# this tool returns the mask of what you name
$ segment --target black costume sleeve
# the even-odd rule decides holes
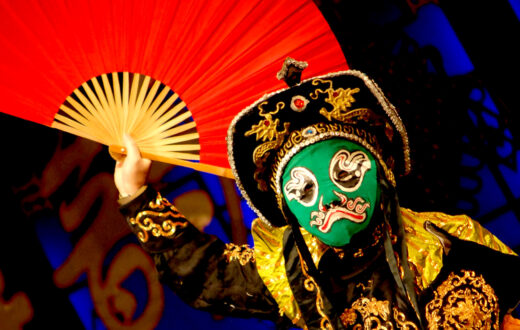
[[[282,321],[277,304],[258,274],[253,250],[246,246],[226,244],[214,236],[200,232],[180,214],[178,210],[152,188],[148,188],[120,209],[129,224],[131,229],[138,237],[142,246],[152,257],[155,262],[161,282],[165,283],[188,304],[196,308],[223,315],[269,319],[278,323]]]
[[[433,310],[441,305],[445,309],[436,315],[441,320],[441,316],[451,313],[450,317],[456,320],[455,316],[460,317],[454,310],[450,310],[445,306],[463,306],[463,301],[458,305],[461,297],[472,297],[476,302],[471,306],[475,311],[483,310],[487,311],[496,299],[499,310],[498,319],[501,323],[507,313],[517,317],[515,310],[520,304],[520,284],[518,280],[520,275],[520,259],[517,255],[505,254],[475,242],[463,240],[451,235],[442,229],[427,221],[424,226],[431,233],[435,235],[443,247],[444,254],[442,270],[424,295],[426,297],[435,295],[435,302],[430,304]],[[486,286],[491,289],[486,291]],[[474,315],[479,315],[476,311]]]

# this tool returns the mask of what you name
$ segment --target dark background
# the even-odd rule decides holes
[[[399,111],[408,130],[412,151],[413,170],[410,175],[399,180],[400,201],[403,206],[419,211],[441,211],[452,214],[465,213],[477,220],[516,251],[520,253],[520,123],[519,100],[520,52],[518,48],[520,2],[516,0],[468,1],[375,0],[371,1],[315,0],[341,44],[350,67],[364,72],[375,79]],[[65,232],[55,220],[62,204],[72,202],[79,190],[100,173],[112,174],[113,162],[103,148],[87,144],[89,167],[75,167],[50,195],[39,193],[43,186],[38,180],[61,149],[75,148],[76,138],[45,127],[0,114],[0,127],[2,154],[0,269],[0,320],[7,320],[6,314],[30,330],[48,327],[75,329],[100,329],[106,327],[89,294],[89,279],[81,276],[73,285],[57,287],[56,270],[87,233],[101,207],[101,201],[95,202],[85,221],[75,230]],[[176,168],[162,168],[157,175],[157,182],[162,181],[161,187],[171,199],[193,191],[206,191],[213,209],[213,220],[206,230],[228,241],[251,240],[235,233],[241,229],[236,223],[236,203],[225,197],[226,183],[214,177]],[[273,328],[267,323],[208,316],[184,306],[165,288],[163,313],[160,320],[147,324],[151,328],[203,329]],[[136,276],[127,282],[135,296],[146,295],[147,285],[143,279]],[[30,303],[30,313],[26,315],[18,309],[5,309],[19,299]],[[246,232],[254,216],[242,201],[240,204]],[[115,245],[136,244],[135,239],[128,233]],[[147,307],[138,305],[133,320]],[[133,328],[133,321],[122,322],[122,327]],[[122,320],[126,318],[112,311]]]

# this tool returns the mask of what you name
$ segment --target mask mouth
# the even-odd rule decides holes
[[[366,219],[366,209],[370,207],[370,203],[365,201],[362,197],[357,197],[354,199],[350,199],[346,196],[335,191],[333,192],[341,199],[339,203],[335,202],[325,206],[323,204],[323,196],[320,197],[319,206],[319,210],[311,212],[311,217],[310,226],[317,226],[317,229],[324,233],[328,233],[334,223],[341,220],[348,220],[355,223],[363,223]]]

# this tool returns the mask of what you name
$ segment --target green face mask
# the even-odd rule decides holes
[[[337,247],[347,245],[353,236],[367,227],[373,214],[379,198],[379,188],[377,174],[377,163],[371,153],[359,145],[344,139],[329,139],[314,144],[307,147],[294,156],[287,165],[282,176],[282,187],[285,200],[302,227],[328,245]]]

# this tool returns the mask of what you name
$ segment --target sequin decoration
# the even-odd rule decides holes
[[[297,112],[301,112],[305,110],[309,102],[309,100],[304,97],[300,95],[296,95],[292,97],[290,105],[291,109]]]
[[[250,262],[255,262],[255,257],[254,250],[250,248],[248,244],[242,245],[236,245],[232,243],[227,243],[223,254],[225,256],[228,263],[235,261],[237,261],[243,266]]]
[[[458,275],[451,273],[448,277],[434,292],[434,299],[427,304],[425,313],[428,324],[428,329],[434,330],[439,329],[499,329],[499,310],[498,299],[492,288],[484,279],[481,275],[478,275],[473,271],[462,270]]]
[[[368,110],[364,108],[354,109],[350,109],[352,105],[356,100],[352,95],[359,92],[359,88],[350,89],[352,88],[341,88],[333,89],[333,84],[331,80],[315,79],[312,83],[313,85],[324,84],[328,83],[329,85],[328,89],[323,90],[319,88],[309,95],[313,99],[317,99],[320,94],[327,94],[325,101],[333,106],[333,110],[329,111],[324,108],[320,109],[320,113],[330,121],[335,119],[341,122],[346,122],[348,119],[359,116],[365,113]]]
[[[288,129],[290,124],[287,122],[283,124],[285,128],[281,131],[278,131],[279,119],[273,119],[272,115],[276,114],[280,110],[285,107],[285,103],[281,102],[278,102],[274,110],[270,112],[264,112],[263,107],[267,105],[267,101],[258,104],[259,115],[264,118],[260,120],[258,124],[252,126],[250,130],[245,133],[245,136],[256,134],[256,140],[261,140],[265,142],[256,147],[253,153],[253,161],[256,166],[254,177],[258,184],[258,189],[262,191],[267,191],[267,183],[260,177],[265,170],[264,163],[268,154],[271,150],[279,148],[282,143],[285,136],[289,133]]]
[[[317,131],[315,127],[311,126],[309,126],[301,131],[301,135],[305,138],[308,138],[313,136],[317,134]]]
[[[398,329],[405,329],[416,330],[419,328],[414,323],[406,319],[406,315],[396,307],[391,308],[389,301],[378,300],[374,298],[361,297],[352,303],[351,308],[346,308],[340,317],[341,321],[345,327],[353,329],[375,329],[379,330]]]

